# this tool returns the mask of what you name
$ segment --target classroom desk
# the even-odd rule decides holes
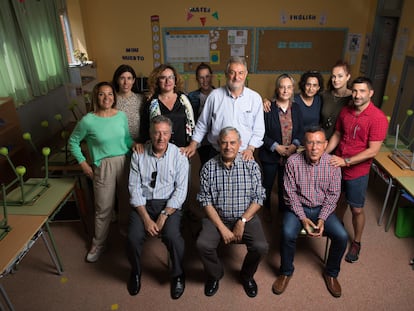
[[[76,180],[72,178],[48,178],[49,187],[31,204],[27,204],[18,206],[8,206],[7,210],[9,215],[38,215],[47,216],[47,221],[44,223],[49,236],[61,270],[63,271],[63,265],[57,250],[56,244],[52,233],[49,226],[49,223],[65,204],[71,196],[74,199],[77,206],[78,202],[75,190],[75,186]],[[16,188],[7,195],[7,200],[16,201],[20,199],[20,188]],[[25,183],[33,183],[40,182],[42,178],[31,178]]]
[[[60,275],[62,273],[57,260],[57,253],[53,252],[44,234],[43,228],[48,221],[48,217],[44,215],[28,216],[30,215],[8,215],[8,223],[12,228],[10,232],[0,241],[0,279],[14,271],[16,266],[28,252],[35,242],[41,236],[55,265],[58,272]],[[0,283],[0,291],[10,310],[14,310],[14,309],[2,285]],[[3,310],[1,303],[0,304],[0,309]]]
[[[86,197],[90,197],[93,193],[93,190],[88,181],[84,182],[86,178],[80,165],[72,161],[69,163],[62,162],[62,156],[60,153],[60,157],[56,156],[52,157],[54,161],[50,161],[48,167],[48,172],[50,177],[55,178],[66,178],[75,177],[77,180],[77,186],[75,192],[77,193],[78,205],[77,205],[80,218],[83,224],[86,234],[89,235],[90,233],[88,227],[88,214],[86,204]]]
[[[410,195],[414,197],[414,177],[410,176],[399,176],[395,178],[396,182],[397,190],[388,221],[386,226],[385,231],[388,231],[390,226],[391,225],[393,216],[399,200],[400,196],[400,191],[398,190],[402,189],[406,190]]]
[[[58,177],[79,176],[84,174],[80,166],[74,158],[73,158],[70,153],[67,157],[64,151],[52,154],[49,158],[48,169],[50,175],[48,176]]]
[[[389,156],[393,153],[390,151],[380,151],[374,159],[372,167],[372,170],[382,178],[388,185],[383,205],[380,216],[378,220],[378,225],[381,225],[383,218],[388,202],[392,187],[395,187],[395,178],[400,177],[414,177],[414,171],[410,170],[404,170],[399,167]]]

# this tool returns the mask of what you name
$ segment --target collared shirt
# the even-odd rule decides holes
[[[370,141],[382,141],[386,138],[388,127],[388,121],[384,113],[371,102],[365,110],[358,114],[353,106],[347,106],[342,109],[336,124],[336,130],[341,133],[341,138],[335,154],[343,158],[349,158],[367,149]],[[346,180],[351,180],[368,174],[373,160],[372,158],[360,163],[343,168],[343,178]]]
[[[301,220],[306,217],[302,206],[313,207],[321,206],[321,210],[318,218],[325,221],[332,212],[334,211],[341,192],[341,168],[332,166],[329,162],[332,156],[326,153],[323,154],[319,162],[315,164],[311,163],[307,158],[304,152],[291,155],[287,161],[285,169],[284,181],[285,193],[284,198],[286,203]]]
[[[240,132],[242,143],[240,151],[246,150],[249,145],[259,148],[263,143],[262,139],[265,131],[262,99],[258,93],[244,86],[242,94],[238,97],[234,98],[227,87],[223,86],[212,91],[206,101],[205,105],[196,125],[195,131],[192,139],[197,142],[200,143],[206,134],[209,141],[218,152],[219,148],[217,142],[220,130],[225,127],[230,126],[234,127]]]
[[[134,152],[132,156],[131,163],[129,181],[130,202],[132,206],[145,206],[147,200],[158,199],[162,199],[167,200],[167,207],[180,209],[186,198],[187,194],[189,166],[188,160],[174,144],[169,143],[166,152],[162,157],[158,158],[154,155],[151,142],[148,142],[145,146],[144,153],[140,154]]]
[[[230,168],[226,167],[221,159],[221,155],[218,155],[207,162],[203,167],[200,174],[200,191],[198,194],[197,199],[200,203],[202,207],[209,206],[214,206],[223,222],[230,223],[240,217],[249,208],[250,204],[255,203],[262,205],[265,198],[265,191],[262,185],[260,168],[256,162],[251,160],[243,160],[239,153]]]

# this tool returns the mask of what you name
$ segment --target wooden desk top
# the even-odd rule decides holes
[[[375,158],[374,157],[374,162],[377,164],[390,175],[394,178],[401,176],[414,177],[414,171],[408,169],[404,170],[402,169],[389,157],[392,153],[393,152],[389,152],[385,151],[386,152],[379,152]]]
[[[71,193],[75,186],[76,180],[73,178],[48,178],[49,188],[47,188],[33,204],[30,204],[18,206],[8,206],[8,214],[33,215],[41,215],[50,216],[59,206],[64,199]],[[17,201],[21,198],[20,193],[20,188],[16,188],[7,195],[7,200]],[[32,178],[28,180],[27,179],[27,183],[34,183],[39,182],[43,179],[37,178]]]
[[[5,270],[15,259],[21,251],[25,248],[27,244],[31,239],[43,225],[47,221],[48,217],[46,216],[39,216],[17,215],[8,215],[8,224],[13,228],[0,242],[0,274],[2,274]]]
[[[399,176],[397,177],[396,178],[397,182],[412,196],[414,196],[414,177],[408,176]]]

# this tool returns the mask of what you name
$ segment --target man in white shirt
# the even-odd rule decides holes
[[[254,160],[253,154],[255,149],[261,146],[265,130],[264,123],[263,109],[261,95],[245,86],[245,81],[248,73],[247,66],[245,59],[241,57],[231,57],[227,64],[226,75],[227,82],[225,86],[213,90],[208,97],[202,112],[198,120],[191,142],[188,146],[180,149],[186,156],[191,157],[194,155],[198,145],[203,139],[205,135],[214,148],[210,158],[219,153],[218,138],[221,129],[228,126],[234,127],[240,132],[242,144],[240,149],[243,159]]]

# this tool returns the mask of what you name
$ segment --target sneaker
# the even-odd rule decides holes
[[[93,245],[89,251],[86,257],[86,261],[92,263],[96,262],[97,261],[104,250],[104,246],[97,246]]]
[[[358,261],[360,251],[361,247],[361,244],[354,241],[351,244],[351,245],[348,252],[345,257],[345,260],[348,262],[352,263]]]

